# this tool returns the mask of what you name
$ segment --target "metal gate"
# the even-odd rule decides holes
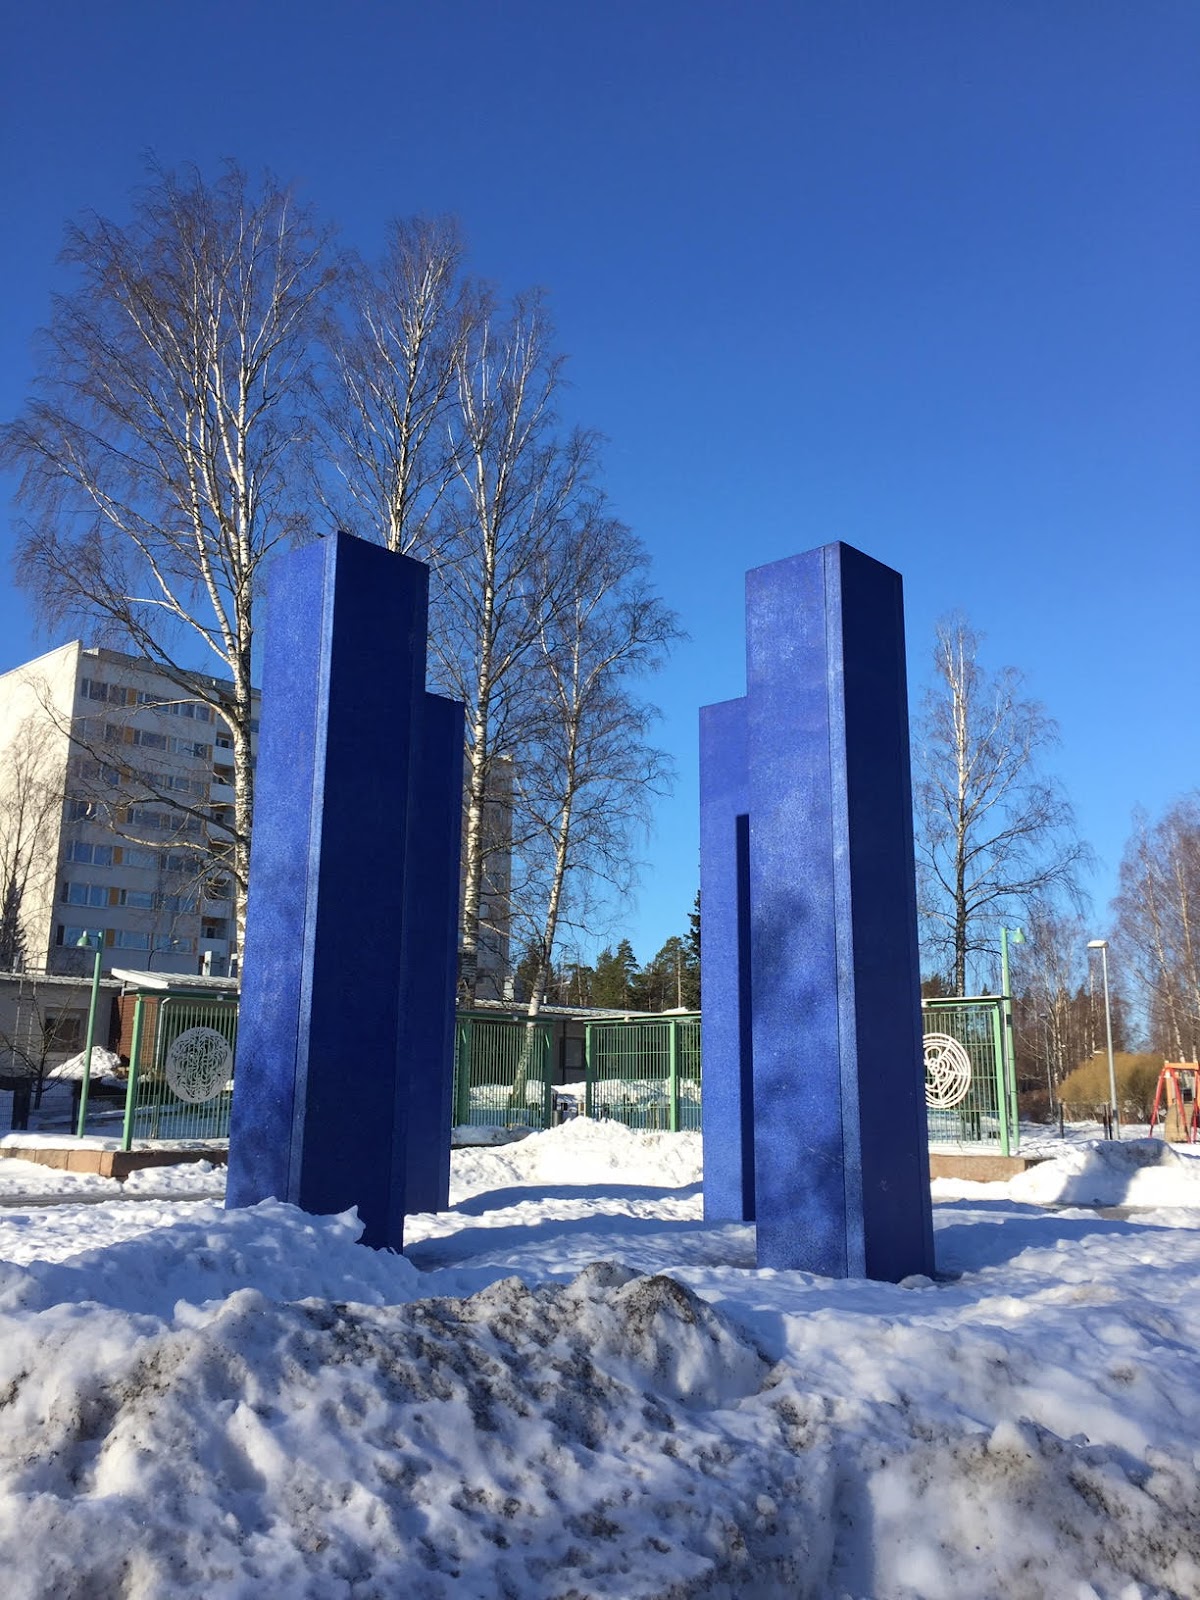
[[[921,1002],[925,1040],[928,1134],[930,1145],[988,1146],[1001,1155],[1015,1154],[1018,1141],[1014,1077],[1006,1068],[1004,1045],[1004,1003],[1001,997],[939,998]]]
[[[237,998],[199,998],[191,996],[138,997],[135,1003],[122,1147],[128,1151],[134,1140],[194,1141],[228,1138],[238,1011]],[[147,1000],[156,1001],[152,1011]]]
[[[456,1021],[454,1120],[457,1125],[490,1126],[524,1126],[543,1130],[551,1125],[553,1100],[551,1062],[551,1024],[460,1011]]]
[[[701,1129],[700,1018],[698,1014],[679,1015],[587,1023],[585,1030],[586,1081],[584,1111],[589,1117],[613,1118],[634,1129],[697,1130]]]

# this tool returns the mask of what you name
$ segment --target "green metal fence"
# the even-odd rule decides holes
[[[456,1125],[549,1127],[553,1118],[551,1024],[460,1012],[456,1024],[454,1119]]]
[[[236,998],[138,996],[135,1006],[122,1147],[129,1150],[133,1140],[195,1140],[228,1138],[237,1014]],[[582,1111],[594,1118],[613,1118],[636,1130],[699,1130],[701,1126],[701,1024],[699,1014],[591,1021],[585,1024],[585,1090]],[[1013,1075],[1005,1063],[1003,1002],[998,997],[926,1000],[923,1004],[930,1145],[985,1146],[1005,1155],[1017,1152],[1018,1136]],[[456,1124],[549,1127],[554,1119],[553,1024],[461,1011],[456,1020],[454,1119]]]
[[[214,999],[167,995],[150,1008],[147,997],[139,996],[135,1002],[122,1147],[130,1150],[133,1140],[207,1140],[228,1138],[238,1007],[236,998]]]
[[[698,1013],[650,1018],[589,1022],[585,1029],[586,1085],[584,1111],[589,1117],[614,1118],[634,1129],[699,1130],[701,1125],[700,1020]]]
[[[922,1006],[925,1041],[927,1113],[930,1145],[987,1146],[1003,1156],[1016,1153],[1018,1139],[1014,1084],[1005,1063],[1003,1001],[998,997],[926,1000]]]

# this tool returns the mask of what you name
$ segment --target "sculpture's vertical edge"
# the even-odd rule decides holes
[[[826,643],[826,681],[830,784],[829,807],[831,833],[828,844],[832,866],[832,904],[838,980],[837,1006],[846,1258],[845,1271],[848,1276],[864,1276],[866,1269],[865,1223],[862,1200],[862,1158],[858,1035],[856,999],[856,910],[851,881],[851,840],[855,822],[851,800],[850,747],[855,729],[847,725],[845,691],[848,670],[842,601],[842,560],[846,546],[835,544],[820,549],[823,572]]]
[[[405,1190],[392,1198],[410,1213],[443,1210],[448,1204],[453,1085],[453,1059],[465,712],[461,703],[426,694],[421,705],[420,739],[411,771],[407,875],[401,976],[397,1132],[408,1148]]]
[[[736,700],[702,708],[700,716],[702,979],[702,1092],[704,1155],[704,1215],[709,1220],[754,1220],[753,1099],[750,1023],[748,797],[746,701]]]
[[[273,1193],[318,1214],[358,1207],[366,1243],[400,1247],[407,1149],[403,1105],[407,1082],[397,1082],[397,1046],[406,912],[406,865],[412,767],[422,735],[428,573],[420,564],[342,535],[284,558],[274,576],[266,644],[262,740],[231,1149],[231,1205],[252,1203]],[[287,1161],[253,1151],[282,1132]],[[320,634],[319,649],[307,640],[306,629]],[[278,1112],[293,1108],[287,1129]]]
[[[759,1264],[844,1277],[848,1269],[837,913],[832,788],[841,776],[832,772],[827,663],[828,633],[823,555],[818,550],[747,574],[748,749],[756,1220]]]
[[[924,1080],[902,588],[901,575],[847,546],[834,546],[842,643],[849,884],[852,909],[856,1100],[861,1159],[855,1180],[860,1186],[866,1275],[893,1280],[915,1273],[933,1274],[934,1260]]]

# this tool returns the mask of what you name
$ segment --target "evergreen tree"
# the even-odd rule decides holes
[[[689,914],[689,926],[686,942],[686,961],[683,1002],[689,1009],[700,1010],[701,1006],[701,894],[697,889],[693,907]]]
[[[618,1009],[626,1005],[626,975],[617,954],[610,948],[605,948],[597,958],[591,988],[592,1004],[598,1007]]]

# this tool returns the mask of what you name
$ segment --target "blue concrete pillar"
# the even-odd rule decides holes
[[[702,1107],[704,1138],[704,1216],[711,1221],[754,1219],[754,1148],[750,975],[749,854],[749,781],[747,747],[747,706],[744,698],[703,708],[700,715],[702,971]]]
[[[343,534],[283,557],[273,574],[264,652],[262,717],[226,1205],[248,1205],[273,1195],[318,1214],[358,1207],[367,1244],[401,1248],[404,1211],[444,1203],[449,1161],[449,1111],[463,726],[462,707],[427,694],[424,688],[428,573],[421,564]]]
[[[747,579],[746,779],[749,820],[749,949],[754,1146],[753,1177],[759,1265],[892,1280],[933,1267],[916,924],[901,581],[897,573],[840,543],[750,572]],[[715,1073],[741,1074],[742,1062],[726,1053],[706,1065],[705,1091]]]

